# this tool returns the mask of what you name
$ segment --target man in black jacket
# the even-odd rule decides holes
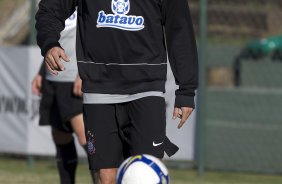
[[[73,132],[77,137],[79,142],[86,152],[88,152],[86,139],[85,135],[83,118],[82,113],[82,97],[81,86],[82,82],[78,75],[75,47],[77,18],[77,12],[74,12],[65,22],[65,28],[61,33],[59,43],[64,47],[65,51],[72,60],[73,61],[64,64],[68,69],[55,76],[46,70],[45,64],[43,62],[38,74],[34,78],[32,84],[32,90],[35,95],[41,96],[40,109],[39,108],[40,116],[39,125],[43,126],[50,125],[54,144],[56,149],[56,156],[57,168],[59,172],[60,184],[75,184],[75,175],[78,162],[76,147],[74,141]],[[97,173],[95,176],[95,172],[91,172],[92,179],[94,184],[98,184],[97,177]]]
[[[65,70],[61,60],[68,61],[68,58],[59,43],[60,33],[64,28],[64,21],[78,6],[78,24],[76,50],[79,72],[83,82],[83,109],[90,162],[90,169],[98,171],[101,184],[108,184],[115,183],[116,170],[125,157],[132,155],[147,153],[162,159],[165,151],[169,155],[174,154],[168,149],[169,143],[166,134],[164,93],[165,89],[167,62],[167,53],[176,82],[179,87],[176,91],[175,108],[173,114],[175,120],[178,116],[181,120],[177,128],[181,128],[188,118],[194,108],[194,97],[198,82],[198,69],[196,45],[189,9],[186,0],[65,0],[42,0],[39,5],[39,9],[36,16],[37,21],[36,26],[38,33],[37,40],[48,68],[55,75],[61,70]]]

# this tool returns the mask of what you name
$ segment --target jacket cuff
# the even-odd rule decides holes
[[[52,42],[54,43],[50,43],[45,46],[41,51],[42,56],[45,58],[46,55],[49,50],[54,47],[58,47],[62,48],[59,42]]]
[[[181,108],[182,107],[189,107],[194,109],[195,107],[194,96],[189,96],[177,95],[175,101],[175,107]]]

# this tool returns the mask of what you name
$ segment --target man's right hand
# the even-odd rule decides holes
[[[37,74],[33,80],[32,83],[32,90],[33,94],[37,95],[38,96],[42,95],[41,94],[42,79],[42,76],[38,74]]]
[[[63,49],[59,47],[52,47],[47,53],[44,59],[47,68],[52,74],[57,75],[58,75],[58,71],[62,71],[65,70],[63,63],[62,65],[61,57],[64,61],[68,62],[69,60]]]
[[[79,76],[78,74],[74,82],[73,89],[73,93],[75,96],[82,97],[83,93],[82,92],[82,81],[80,77]]]

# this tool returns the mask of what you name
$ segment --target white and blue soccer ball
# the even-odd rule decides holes
[[[153,156],[144,154],[143,155],[139,155],[131,157],[124,161],[119,168],[117,176],[117,184],[169,184],[169,176],[168,171],[165,165],[157,158]]]

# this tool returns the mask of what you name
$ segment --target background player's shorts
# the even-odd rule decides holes
[[[166,137],[166,119],[165,115],[166,111],[165,99],[161,97],[146,97],[134,101],[118,104],[83,104],[84,119],[86,131],[88,150],[90,169],[95,170],[105,168],[117,168],[123,160],[131,155],[142,154],[149,154],[161,158],[164,156],[164,144]]]
[[[42,97],[40,105],[40,118],[39,125],[49,125],[64,132],[69,132],[69,133],[73,132],[70,123],[70,119],[77,115],[82,114],[82,98],[73,95],[73,82],[53,82],[44,80],[42,88]]]

